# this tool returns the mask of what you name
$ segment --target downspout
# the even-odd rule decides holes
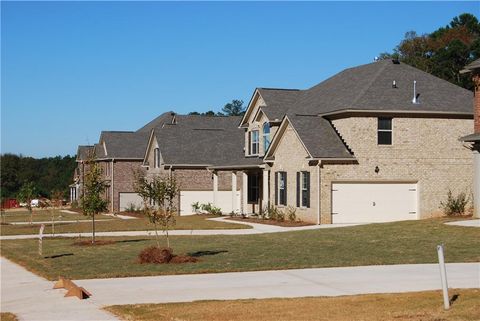
[[[112,158],[111,169],[111,203],[112,213],[116,212],[114,210],[114,158]]]
[[[317,225],[320,225],[321,221],[320,215],[321,211],[320,209],[321,207],[321,200],[320,196],[321,194],[320,175],[321,161],[319,161],[317,168],[317,206]]]

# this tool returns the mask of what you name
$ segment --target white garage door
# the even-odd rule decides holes
[[[220,208],[223,213],[229,213],[233,211],[232,204],[233,204],[231,191],[218,191],[216,197],[215,203],[214,200],[214,195],[213,191],[180,191],[180,216],[191,215],[195,214],[192,208],[192,204],[197,202],[200,204],[205,204],[210,203]],[[237,200],[236,202],[237,206],[236,212],[239,210],[240,202],[240,192],[237,192],[236,194]]]
[[[417,184],[413,183],[332,183],[332,223],[339,223],[385,222],[417,219]]]
[[[124,211],[128,208],[130,208],[132,204],[138,209],[143,207],[143,201],[141,197],[136,193],[121,193],[119,194],[120,206],[120,211]]]

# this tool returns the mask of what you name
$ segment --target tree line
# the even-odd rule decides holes
[[[391,53],[387,52],[379,54],[379,59],[397,59],[419,69],[457,85],[470,90],[473,90],[473,83],[470,75],[465,75],[460,73],[464,66],[475,60],[480,58],[480,24],[477,18],[473,15],[468,13],[464,13],[452,19],[449,24],[434,31],[428,34],[419,35],[414,31],[407,32],[405,36]]]
[[[76,160],[75,156],[60,156],[36,159],[36,158],[12,154],[5,154],[0,155],[1,173],[1,186],[0,191],[2,200],[9,198],[16,198],[22,186],[30,182],[35,186],[38,196],[50,198],[52,191],[61,191],[65,197],[68,197],[69,191],[68,186],[72,183],[73,173],[76,166]]]

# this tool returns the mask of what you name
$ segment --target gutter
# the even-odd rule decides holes
[[[338,116],[345,114],[360,115],[370,114],[379,115],[407,115],[430,116],[435,116],[439,117],[444,116],[456,116],[462,118],[469,118],[473,117],[473,113],[467,112],[440,111],[431,111],[411,110],[407,110],[403,111],[399,110],[373,110],[363,109],[365,110],[357,109],[343,109],[345,110],[332,111],[334,112],[321,113],[317,115],[321,117]]]
[[[265,168],[265,164],[261,164],[257,165],[237,165],[219,166],[210,166],[206,168],[208,169],[213,169],[211,170],[220,169],[261,169]]]

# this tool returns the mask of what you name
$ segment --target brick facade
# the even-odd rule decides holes
[[[111,182],[111,186],[113,195],[113,206],[112,208],[113,212],[120,212],[120,193],[134,193],[134,171],[141,170],[142,160],[135,161],[115,160],[113,163],[113,172],[111,171],[110,179],[113,179],[113,185]],[[113,162],[109,162],[110,167]]]
[[[379,181],[418,182],[419,190],[419,218],[441,215],[440,202],[445,200],[449,188],[455,194],[462,191],[471,193],[473,185],[472,153],[458,139],[470,132],[473,124],[472,120],[462,119],[393,118],[393,144],[389,146],[377,146],[377,117],[353,117],[333,121],[334,126],[354,153],[358,163],[329,164],[324,162],[321,166],[309,166],[307,158],[308,154],[293,130],[289,125],[275,153],[275,161],[271,169],[270,197],[272,204],[275,199],[274,172],[279,171],[287,171],[287,205],[296,206],[296,171],[309,171],[311,183],[310,200],[311,207],[307,209],[297,209],[297,216],[308,222],[317,223],[319,203],[321,224],[331,223],[331,190],[332,182],[350,181],[367,182]],[[380,170],[377,174],[374,169],[377,165]]]

